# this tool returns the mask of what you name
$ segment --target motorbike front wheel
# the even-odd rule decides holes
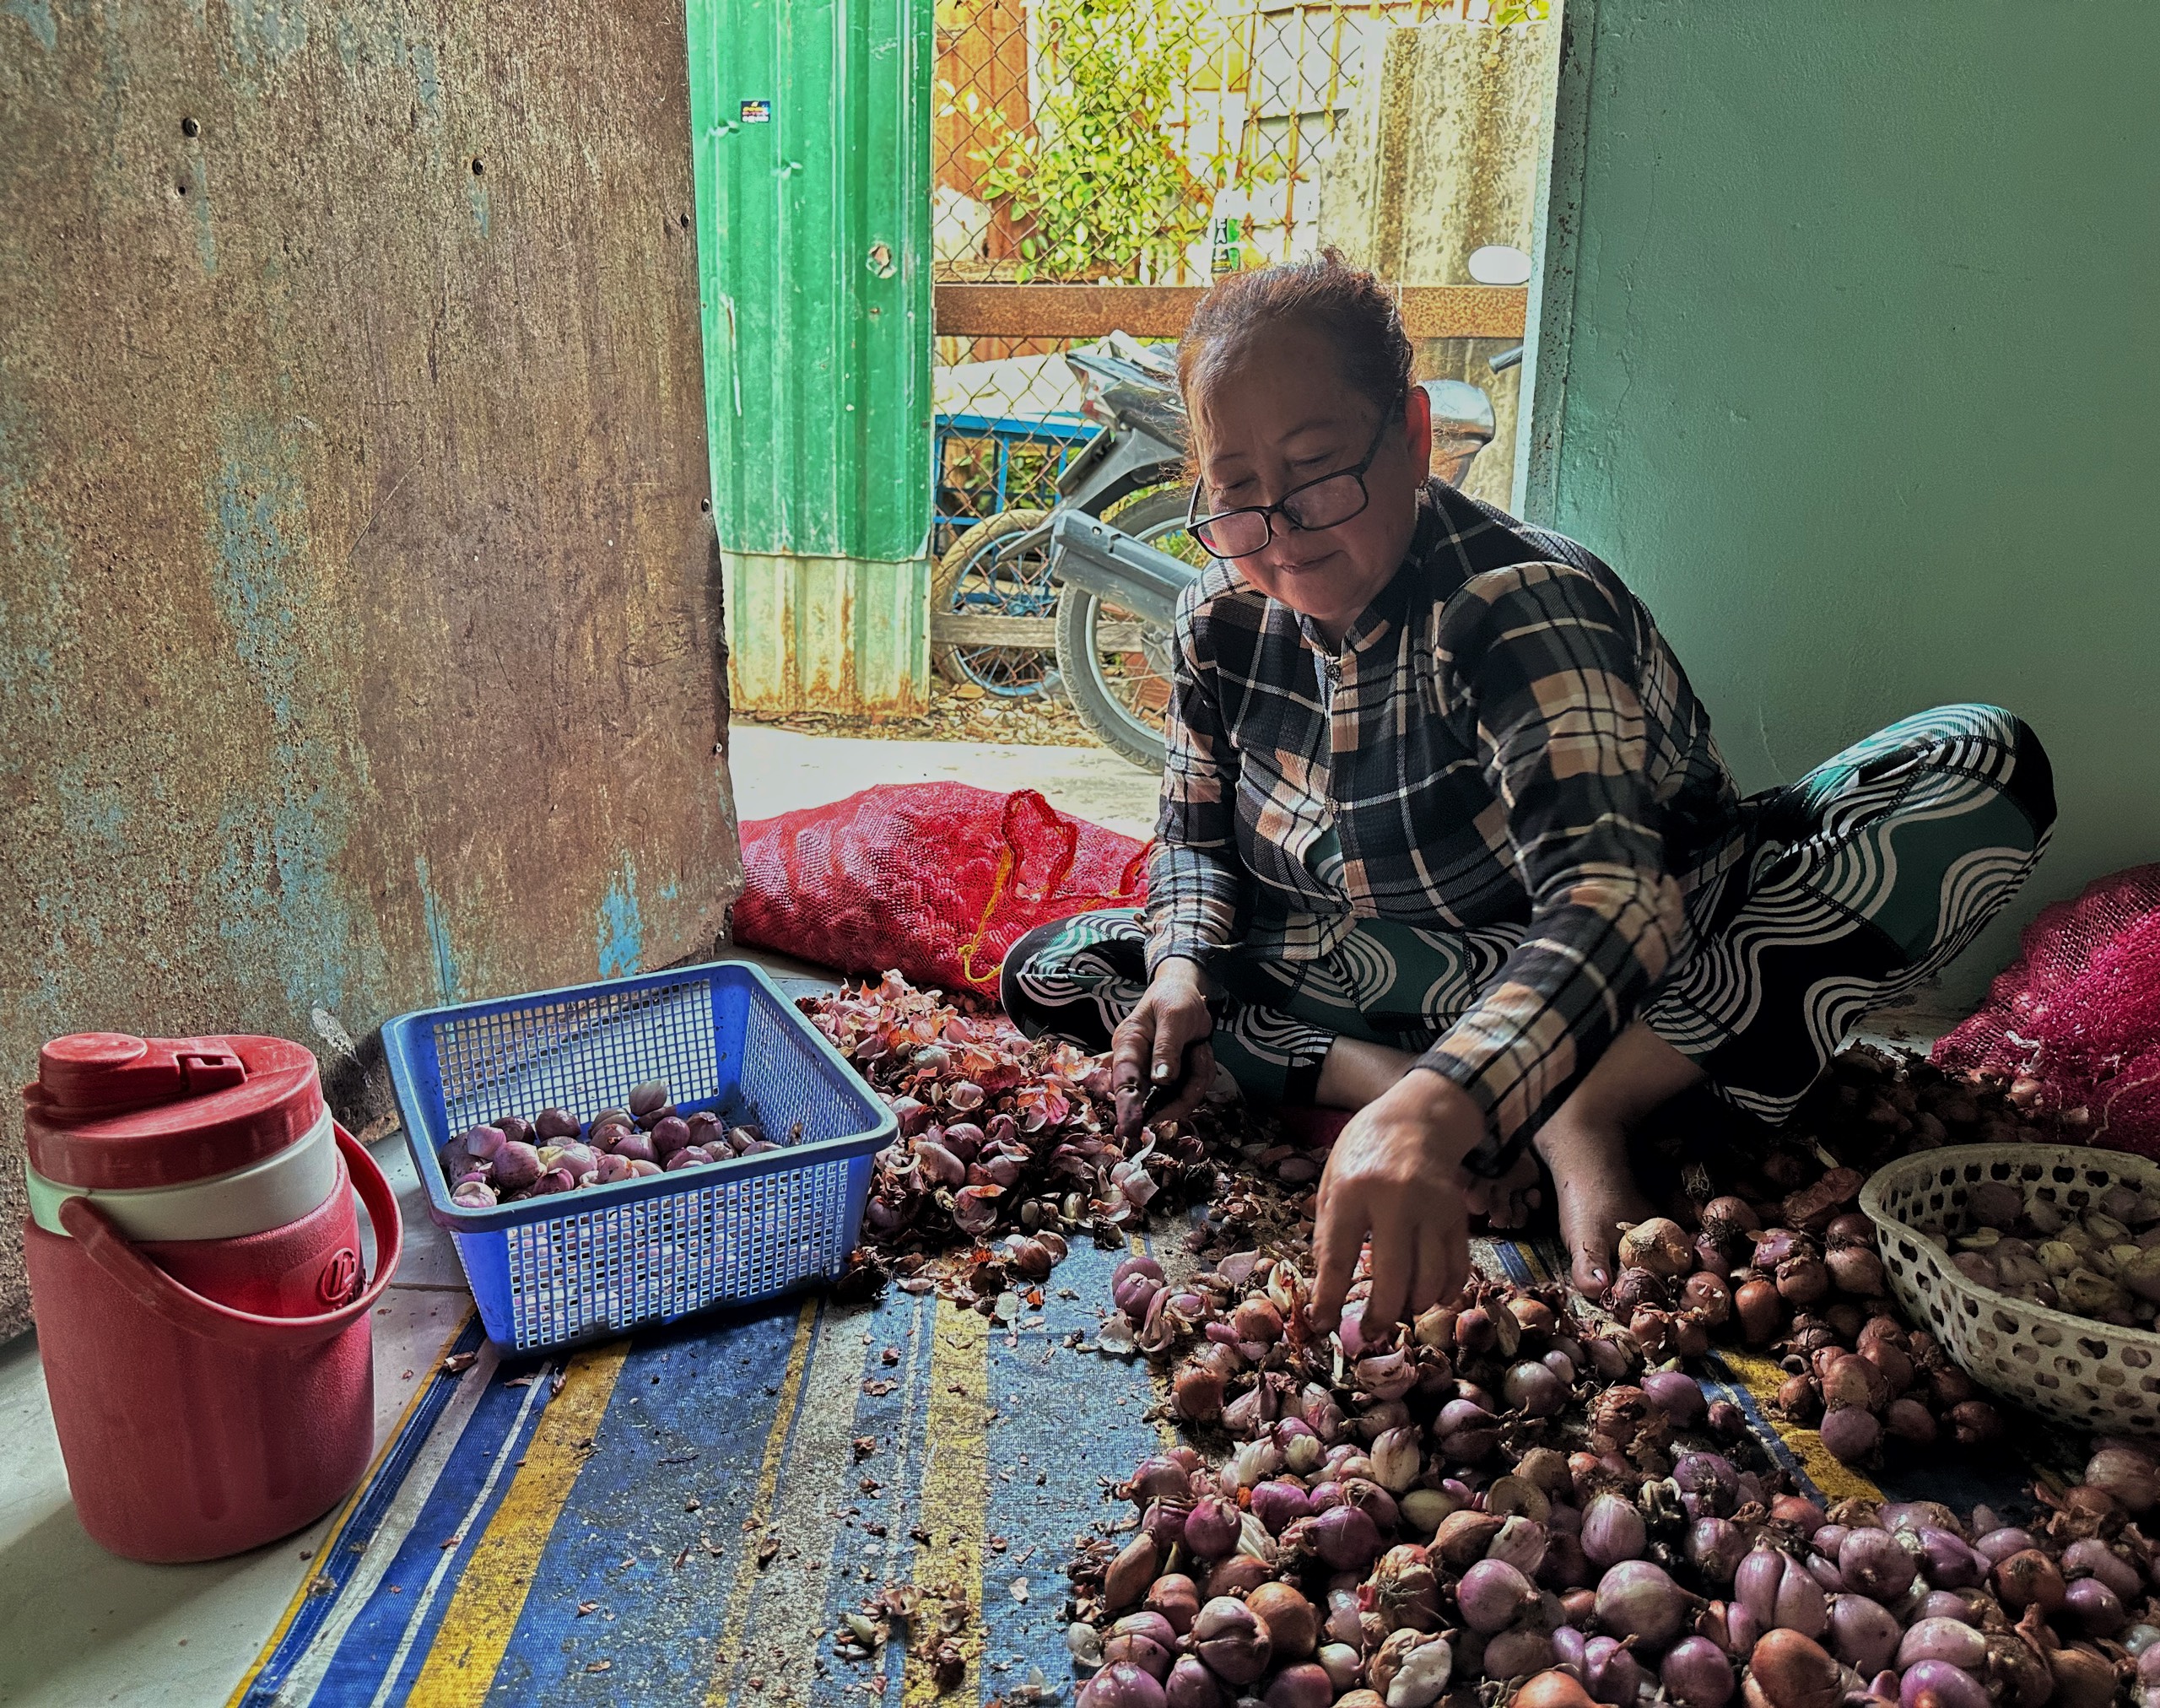
[[[933,573],[932,613],[968,616],[1039,618],[1053,613],[1057,594],[1050,578],[1045,546],[1030,540],[1049,514],[1040,509],[1017,508],[998,513],[967,528],[941,557]],[[957,686],[971,684],[991,695],[1010,699],[1031,695],[1041,691],[1050,663],[1049,654],[1032,648],[932,644],[932,662],[939,674]]]
[[[1061,588],[1057,606],[1056,654],[1061,678],[1077,714],[1102,742],[1135,765],[1160,772],[1165,758],[1164,724],[1171,695],[1170,632],[1074,586]],[[1131,536],[1182,558],[1205,561],[1196,545],[1169,541],[1185,524],[1187,500],[1183,490],[1169,487],[1142,495],[1106,517]]]

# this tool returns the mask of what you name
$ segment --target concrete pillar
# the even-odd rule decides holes
[[[46,1037],[78,1030],[276,1033],[318,1052],[333,1110],[357,1132],[390,1111],[378,1025],[398,1011],[610,976],[712,952],[741,881],[726,760],[720,570],[710,516],[680,0],[478,0],[459,6],[293,4],[169,9],[157,21],[94,6],[0,8],[0,1338],[23,1327],[21,1100]]]
[[[1472,284],[1467,259],[1478,247],[1501,244],[1531,252],[1539,160],[1549,126],[1559,30],[1551,23],[1504,28],[1446,21],[1390,30],[1341,129],[1323,175],[1320,235],[1351,259],[1401,286]],[[1496,441],[1478,457],[1465,489],[1503,506],[1509,502],[1520,370],[1494,376],[1486,364],[1509,340],[1421,340],[1418,377],[1466,379],[1483,387],[1493,399]]]

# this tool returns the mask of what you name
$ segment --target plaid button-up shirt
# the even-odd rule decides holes
[[[1408,559],[1336,649],[1306,619],[1246,585],[1229,564],[1214,564],[1181,600],[1157,846],[1151,859],[1148,966],[1182,955],[1208,967],[1228,948],[1297,962],[1331,954],[1362,917],[1444,930],[1518,923],[1526,934],[1480,997],[1419,1059],[1462,1086],[1486,1114],[1489,1136],[1469,1161],[1478,1173],[1499,1173],[1691,949],[1692,933],[1743,847],[1740,806],[1698,700],[1648,613],[1607,566],[1574,541],[1526,526],[1435,480],[1426,488]],[[1342,858],[1308,859],[1332,830]]]

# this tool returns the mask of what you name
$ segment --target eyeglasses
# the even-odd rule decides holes
[[[1400,413],[1390,411],[1362,459],[1355,465],[1294,487],[1276,505],[1234,508],[1200,518],[1196,513],[1203,484],[1196,480],[1188,508],[1187,532],[1214,559],[1227,560],[1250,556],[1263,549],[1275,536],[1275,517],[1281,516],[1292,532],[1315,532],[1336,527],[1360,515],[1370,501],[1364,478]]]

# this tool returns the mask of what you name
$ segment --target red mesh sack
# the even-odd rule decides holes
[[[2160,865],[2146,865],[2095,882],[2074,900],[2046,908],[2022,935],[2020,959],[1995,980],[1983,1008],[1936,1044],[1931,1059],[1946,1071],[1983,1073],[2030,1083],[2012,1090],[2018,1100],[2061,1113],[2085,1110],[2094,1143],[2160,1159]]]
[[[834,804],[798,810],[741,826],[745,885],[733,916],[737,939],[857,975],[897,970],[914,985],[996,995],[998,970],[1010,946],[1034,927],[1078,911],[1145,902],[1145,843],[1056,812],[1033,790],[1002,794],[956,783],[877,786]]]

